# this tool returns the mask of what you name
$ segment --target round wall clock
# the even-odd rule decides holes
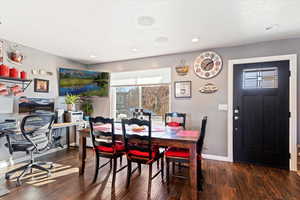
[[[221,71],[222,67],[222,60],[220,56],[216,53],[211,51],[201,53],[195,60],[194,65],[194,70],[197,76],[201,77],[199,78],[209,79],[215,77]]]

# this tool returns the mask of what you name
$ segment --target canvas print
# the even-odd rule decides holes
[[[19,113],[32,113],[41,111],[45,111],[54,112],[54,99],[36,98],[34,98],[20,97],[19,102]]]
[[[109,73],[105,72],[102,72],[88,71],[72,69],[60,68],[59,71],[59,94],[60,96],[64,96],[68,94],[87,96],[93,96],[106,97],[108,96],[109,86]]]

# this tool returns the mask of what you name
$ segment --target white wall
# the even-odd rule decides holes
[[[188,118],[187,123],[187,128],[199,128],[201,118],[204,114],[208,116],[207,132],[204,147],[204,153],[209,154],[223,156],[227,156],[227,112],[218,110],[218,104],[227,104],[227,70],[228,60],[233,59],[267,56],[291,54],[300,54],[300,39],[290,39],[288,40],[282,40],[245,45],[233,47],[210,49],[218,53],[223,58],[223,69],[219,75],[212,79],[206,80],[198,78],[194,73],[192,67],[188,75],[183,77],[176,74],[175,70],[175,66],[179,64],[182,59],[192,66],[195,59],[202,51],[154,57],[139,59],[94,65],[88,66],[92,69],[96,69],[100,71],[107,71],[111,72],[126,71],[159,68],[168,67],[172,67],[172,92],[174,81],[191,80],[192,82],[192,98],[187,100],[175,99],[172,93],[172,110],[175,111],[187,113]],[[111,111],[109,109],[110,105],[109,98],[99,98],[95,100],[96,113],[94,114],[109,116]],[[218,93],[210,94],[202,94],[198,92],[199,88],[209,82],[214,83],[219,89]],[[300,87],[298,87],[298,92],[299,94]],[[298,75],[300,74],[300,70],[298,70]],[[300,142],[298,136],[298,144]]]

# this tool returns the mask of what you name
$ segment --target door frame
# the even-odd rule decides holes
[[[251,63],[268,62],[285,60],[289,60],[291,74],[289,82],[290,83],[289,96],[289,107],[291,114],[289,125],[289,150],[291,155],[290,164],[290,171],[297,171],[297,54],[290,54],[288,55],[283,55],[263,57],[258,57],[239,59],[233,59],[228,61],[228,121],[228,136],[227,147],[228,157],[227,159],[231,162],[233,162],[233,94],[234,80],[233,69],[235,64],[244,64]]]

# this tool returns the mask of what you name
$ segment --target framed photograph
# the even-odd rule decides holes
[[[191,88],[192,82],[190,81],[175,81],[174,84],[174,92],[175,98],[191,98]]]
[[[48,93],[49,91],[49,80],[38,79],[34,79],[34,92],[43,93]]]

